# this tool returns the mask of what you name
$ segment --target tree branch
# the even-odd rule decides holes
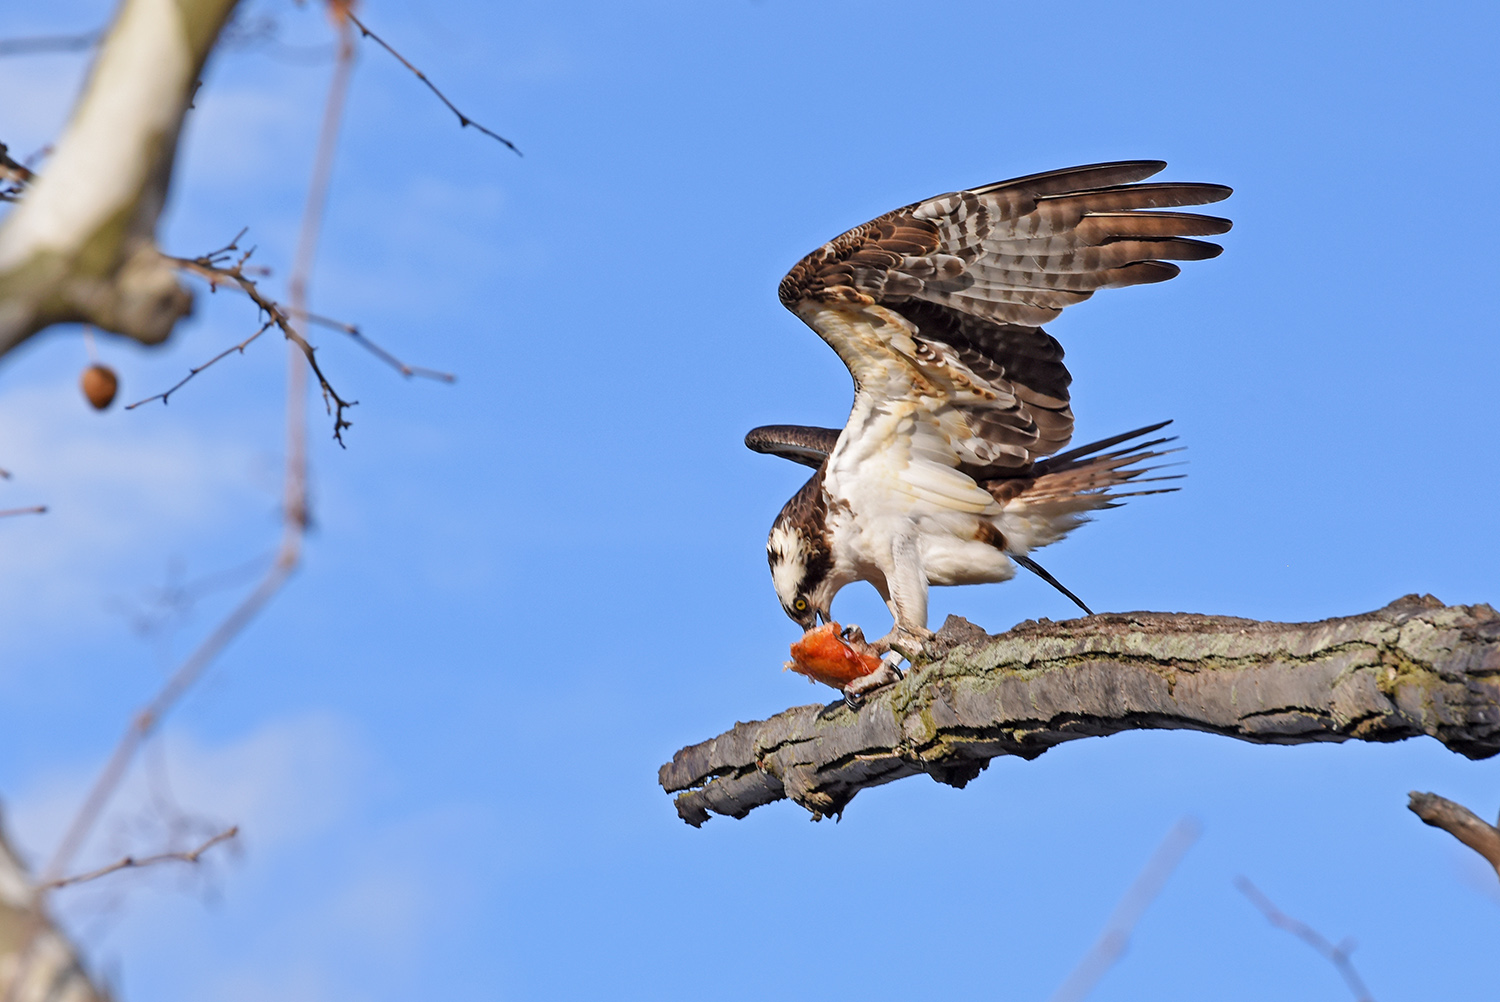
[[[126,856],[108,865],[83,873],[56,879],[38,886],[37,891],[50,891],[91,881],[127,869],[143,868],[170,861],[178,861],[193,864],[198,863],[203,854],[216,845],[236,837],[239,832],[238,826],[232,826],[208,839],[196,848],[188,851],[166,852],[143,857]]]
[[[1489,824],[1465,807],[1435,794],[1412,791],[1409,795],[1409,809],[1428,825],[1443,829],[1481,855],[1500,873],[1500,828]]]
[[[86,322],[149,344],[162,341],[191,306],[191,295],[177,283],[174,266],[160,255],[155,244],[156,223],[166,201],[180,129],[207,58],[236,0],[124,0],[108,31],[85,88],[45,171],[26,185],[25,194],[0,225],[0,355],[54,322]]]
[[[1028,621],[995,638],[958,617],[950,617],[933,644],[942,657],[870,698],[858,713],[840,703],[795,707],[764,721],[741,723],[714,739],[681,749],[658,775],[684,821],[698,827],[713,813],[742,818],[756,807],[789,797],[818,817],[840,813],[860,790],[921,773],[960,788],[1002,754],[1030,759],[1065,741],[1141,729],[1192,729],[1270,745],[1353,740],[1388,742],[1426,734],[1471,759],[1500,753],[1500,614],[1487,605],[1445,607],[1433,597],[1411,595],[1372,613],[1300,625],[1181,613],[1105,614],[1061,623]]]
[[[1355,945],[1350,939],[1336,945],[1312,927],[1283,913],[1247,878],[1241,876],[1235,879],[1235,885],[1266,918],[1274,926],[1294,935],[1332,963],[1343,978],[1357,1002],[1375,1002],[1353,964],[1350,955]]]

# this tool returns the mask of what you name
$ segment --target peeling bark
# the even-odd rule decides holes
[[[1269,745],[1354,740],[1389,742],[1426,734],[1470,759],[1500,753],[1500,615],[1488,605],[1446,607],[1430,596],[1411,595],[1375,612],[1312,623],[1288,624],[1182,613],[1107,614],[1063,622],[1029,621],[993,638],[959,617],[950,617],[934,642],[940,658],[872,697],[858,713],[838,703],[795,707],[767,720],[739,724],[719,737],[680,750],[658,775],[684,821],[698,827],[713,813],[742,818],[756,807],[789,797],[818,817],[840,813],[858,791],[920,773],[961,788],[999,755],[1031,759],[1065,741],[1140,729],[1192,729]]]
[[[175,266],[161,257],[155,242],[156,223],[166,201],[181,126],[207,57],[237,0],[123,0],[52,159],[27,188],[0,228],[0,356],[51,323],[83,322],[148,343],[160,343],[191,308],[192,296],[177,283]]]

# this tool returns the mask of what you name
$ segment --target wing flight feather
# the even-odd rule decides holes
[[[779,297],[837,351],[853,373],[860,393],[919,399],[949,443],[948,464],[980,476],[1022,468],[1067,446],[1073,427],[1062,348],[1040,326],[1100,289],[1166,281],[1180,272],[1175,262],[1217,257],[1222,247],[1197,238],[1222,234],[1232,226],[1227,219],[1170,210],[1220,201],[1232,190],[1212,184],[1144,182],[1166,166],[1162,161],[1131,161],[1067,168],[945,194],[890,212],[839,236],[800,261],[780,283]]]

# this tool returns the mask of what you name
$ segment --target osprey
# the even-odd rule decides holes
[[[1139,478],[1165,438],[1142,440],[1166,421],[1065,452],[1074,425],[1062,347],[1039,326],[1100,289],[1166,281],[1180,272],[1172,261],[1211,259],[1223,248],[1195,237],[1222,234],[1232,227],[1227,219],[1166,210],[1220,201],[1232,193],[1227,186],[1183,183],[1140,183],[1166,167],[1160,161],[1130,161],[1056,170],[935,197],[895,210],[845,233],[803,258],[780,283],[779,299],[834,349],[852,373],[856,398],[844,429],[778,425],[753,429],[746,446],[812,466],[816,473],[785,505],[770,531],[767,550],[773,582],[784,611],[805,630],[830,619],[830,605],[840,588],[859,580],[871,582],[890,607],[896,623],[875,647],[913,655],[927,638],[928,587],[1008,580],[1020,563],[1078,601],[1027,555],[1086,522],[1088,513],[1153,490],[1112,493],[1116,486],[1169,478]]]

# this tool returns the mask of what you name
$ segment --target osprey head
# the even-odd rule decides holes
[[[821,526],[797,525],[784,511],[773,527],[768,540],[767,553],[774,586],[784,611],[805,630],[814,628],[820,615],[825,622],[831,620],[829,611],[835,588],[829,576],[831,553],[820,531]]]

